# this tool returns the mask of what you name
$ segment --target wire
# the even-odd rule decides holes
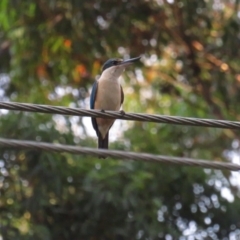
[[[31,104],[11,102],[0,102],[0,109],[15,110],[20,111],[33,112],[79,116],[109,118],[129,120],[144,121],[163,123],[193,126],[201,126],[219,128],[240,129],[240,122],[209,119],[202,119],[181,117],[175,116],[176,117],[168,116],[133,113],[129,113],[109,111],[93,110],[55,106]],[[240,171],[240,165],[231,163],[227,163],[197,159],[174,157],[158,155],[154,155],[145,153],[138,153],[121,151],[86,148],[67,145],[44,143],[29,141],[23,141],[0,138],[0,145],[7,147],[23,148],[43,150],[49,151],[66,152],[76,154],[87,154],[95,156],[109,157],[123,159],[130,159],[140,161],[158,162],[192,166],[200,166],[205,168],[220,169],[226,169],[234,171]]]
[[[175,157],[149,154],[145,153],[137,153],[124,151],[108,150],[98,149],[92,148],[78,147],[69,145],[55,144],[46,143],[42,142],[26,141],[21,141],[12,139],[8,139],[0,138],[0,146],[12,148],[24,148],[29,149],[50,151],[59,152],[65,152],[75,154],[87,154],[93,156],[100,157],[98,156],[105,157],[109,157],[126,160],[132,160],[148,162],[154,162],[172,164],[182,165],[189,166],[195,166],[212,169],[218,169],[236,171],[240,171],[240,165],[232,163],[229,163],[214,161],[205,160],[180,157]]]
[[[109,111],[93,110],[77,108],[73,108],[56,106],[42,105],[26,103],[6,102],[0,102],[0,109],[15,110],[19,111],[44,113],[57,114],[77,116],[94,117],[109,118],[140,121],[148,122],[152,122],[173,124],[193,126],[209,127],[218,128],[240,129],[240,122],[232,121],[221,120],[207,119],[195,118],[181,117],[175,116],[175,117],[163,115],[156,115],[137,113],[125,113],[122,111]]]
[[[15,110],[19,111],[34,112],[54,114],[70,115],[75,116],[99,117],[104,118],[110,118],[119,119],[140,121],[173,124],[181,125],[194,126],[208,127],[219,128],[240,129],[240,122],[234,121],[207,119],[192,118],[175,116],[158,115],[154,115],[137,113],[125,113],[121,111],[109,111],[93,110],[89,110],[85,109],[56,106],[42,105],[21,103],[11,102],[0,102],[0,109]]]

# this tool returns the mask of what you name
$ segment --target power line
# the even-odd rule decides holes
[[[0,109],[14,110],[19,111],[33,112],[68,115],[94,117],[109,118],[129,120],[144,121],[173,124],[192,126],[201,126],[219,128],[240,129],[240,122],[209,119],[202,119],[181,117],[175,116],[176,117],[168,116],[133,113],[127,113],[110,111],[90,110],[57,106],[42,105],[10,102],[0,102]],[[149,154],[145,153],[138,153],[121,151],[86,148],[67,145],[44,143],[29,141],[23,141],[0,138],[0,146],[20,148],[34,149],[61,152],[66,152],[76,154],[87,154],[95,156],[109,157],[123,159],[130,159],[139,161],[156,162],[169,163],[181,165],[196,166],[200,166],[205,168],[222,169],[226,169],[234,171],[240,171],[240,165],[229,163],[210,161],[199,159],[183,158]]]
[[[29,149],[50,151],[59,152],[65,152],[75,154],[86,154],[97,157],[99,156],[106,157],[110,157],[125,160],[132,160],[148,162],[154,162],[171,164],[175,164],[184,166],[196,166],[205,168],[238,171],[240,170],[240,165],[235,164],[233,163],[229,163],[214,161],[200,159],[196,159],[180,157],[175,157],[149,154],[145,153],[137,153],[124,151],[108,150],[99,149],[82,147],[78,147],[69,145],[55,144],[46,143],[42,142],[26,141],[21,141],[12,139],[8,139],[0,138],[0,146],[11,148],[20,148]]]
[[[158,115],[145,114],[137,113],[128,113],[112,111],[106,111],[102,112],[101,110],[92,110],[77,108],[73,108],[58,106],[31,104],[12,102],[0,102],[0,109],[15,110],[19,111],[34,112],[54,114],[70,115],[75,116],[99,117],[104,118],[110,118],[128,120],[142,121],[172,124],[192,126],[197,126],[219,128],[240,129],[240,122],[234,121],[221,120],[207,119],[194,118],[174,116]]]

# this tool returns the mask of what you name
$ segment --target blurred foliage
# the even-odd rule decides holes
[[[240,75],[239,71],[240,57],[240,17],[239,0],[146,0],[120,1],[100,0],[96,1],[56,0],[0,0],[0,97],[2,101],[14,101],[88,108],[90,88],[96,76],[100,74],[102,63],[112,56],[127,58],[142,55],[142,62],[125,71],[123,86],[125,93],[124,111],[222,119],[240,120]],[[238,239],[240,235],[239,175],[224,171],[136,162],[132,161],[100,160],[85,156],[0,148],[0,239],[60,239],[100,239],[170,239]],[[195,127],[177,126],[164,124],[118,121],[119,130],[114,130],[118,139],[110,144],[110,148],[151,153],[226,161],[239,160],[239,135],[237,131]],[[2,137],[96,147],[95,139],[90,134],[90,119],[52,115],[2,111],[0,118],[0,132]]]

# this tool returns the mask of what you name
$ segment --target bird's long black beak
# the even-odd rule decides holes
[[[133,58],[126,60],[125,60],[118,64],[119,65],[129,65],[137,61],[142,57],[140,55],[139,57]]]

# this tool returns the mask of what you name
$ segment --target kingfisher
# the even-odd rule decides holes
[[[90,109],[98,109],[104,111],[104,110],[119,111],[124,100],[124,95],[123,91],[119,78],[127,66],[128,66],[139,60],[142,57],[130,58],[132,59],[125,60],[114,58],[109,60],[105,62],[102,68],[102,72],[100,78],[94,82],[94,83],[90,97]],[[96,132],[98,139],[98,148],[108,149],[108,145],[109,131],[113,124],[116,119],[96,118],[91,118],[93,127]]]

